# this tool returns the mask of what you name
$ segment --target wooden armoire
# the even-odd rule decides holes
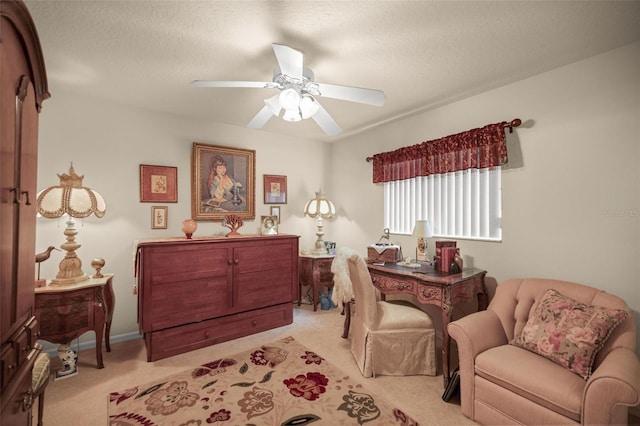
[[[34,316],[35,249],[38,119],[43,101],[49,97],[43,55],[34,23],[25,4],[19,0],[0,0],[0,321],[1,353],[0,361],[1,403],[0,422],[1,426],[30,425],[32,421],[31,408],[34,396],[31,389],[32,367],[42,347],[37,343],[38,325]]]

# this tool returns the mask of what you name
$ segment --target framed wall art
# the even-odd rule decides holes
[[[278,224],[276,218],[273,216],[261,216],[261,235],[278,235]]]
[[[270,211],[271,216],[272,216],[277,218],[277,223],[280,224],[280,206],[271,206]]]
[[[151,206],[152,218],[152,224],[151,229],[167,229],[168,213],[168,207],[164,206]]]
[[[140,202],[158,202],[177,203],[177,167],[148,165],[140,164]]]
[[[226,215],[233,214],[243,219],[255,219],[255,151],[221,146],[208,145],[194,142],[192,148],[192,173],[191,177],[192,197],[192,218],[196,220],[223,220]]]
[[[287,204],[287,177],[282,175],[264,175],[264,204]]]

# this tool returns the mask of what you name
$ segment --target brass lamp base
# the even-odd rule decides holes
[[[66,251],[65,259],[64,257],[59,265],[59,271],[55,279],[51,280],[51,285],[56,286],[64,286],[71,285],[90,279],[82,270],[82,262],[77,256],[75,251],[82,246],[75,241],[75,236],[77,232],[75,228],[75,222],[71,216],[67,222],[67,226],[64,232],[67,240],[59,247]]]

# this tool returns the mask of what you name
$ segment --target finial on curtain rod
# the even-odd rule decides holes
[[[519,127],[522,123],[521,119],[517,118],[516,118],[509,122],[503,122],[503,127],[506,128],[508,127],[510,133],[513,133],[513,127]],[[369,162],[373,161],[373,157],[366,157],[366,161]]]
[[[516,118],[511,121],[512,122],[506,123],[505,121],[504,126],[505,128],[508,127],[510,133],[513,133],[513,127],[519,127],[521,124],[522,123],[520,119],[518,118]]]

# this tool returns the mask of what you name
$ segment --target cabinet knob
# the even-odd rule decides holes
[[[206,332],[204,334],[205,338],[209,338],[209,336],[210,336],[208,331],[204,331]]]
[[[230,259],[228,259],[228,265],[232,265],[233,261]]]
[[[255,320],[256,319],[252,320],[252,325],[255,326],[257,325],[257,321]]]
[[[237,260],[236,258],[234,261],[234,265],[235,263],[237,265],[239,262],[238,258]]]

